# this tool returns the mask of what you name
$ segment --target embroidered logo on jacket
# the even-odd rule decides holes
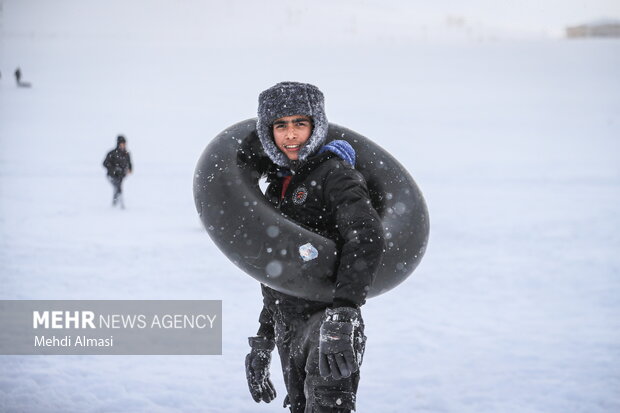
[[[294,204],[299,205],[303,204],[307,198],[308,192],[307,188],[305,186],[301,186],[294,190],[292,197],[292,200]]]

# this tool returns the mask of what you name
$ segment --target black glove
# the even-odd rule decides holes
[[[269,403],[276,398],[276,392],[273,384],[270,379],[269,369],[271,358],[271,353],[274,348],[274,341],[263,337],[249,337],[249,343],[252,349],[250,353],[246,356],[245,364],[246,368],[246,375],[250,392],[253,398],[257,403],[261,401]]]
[[[336,380],[348,377],[359,369],[359,364],[354,347],[354,334],[355,328],[360,326],[359,317],[359,309],[348,307],[339,307],[334,309],[326,308],[325,315],[320,330],[319,357],[319,369],[321,376],[326,377],[331,375]]]

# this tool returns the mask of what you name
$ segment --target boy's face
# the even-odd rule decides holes
[[[311,135],[313,127],[311,118],[303,115],[294,115],[280,118],[275,120],[273,124],[273,131],[274,141],[277,147],[291,160],[297,160],[300,149],[307,141]]]

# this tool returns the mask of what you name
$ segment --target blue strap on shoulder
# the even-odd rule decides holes
[[[356,160],[356,153],[354,149],[347,141],[341,140],[335,140],[321,147],[318,153],[320,154],[326,151],[329,151],[335,154],[343,160],[349,164],[354,167]]]

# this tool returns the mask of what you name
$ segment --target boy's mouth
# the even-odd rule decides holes
[[[288,151],[297,151],[300,149],[301,145],[299,144],[291,144],[287,145],[284,145],[284,148]]]

